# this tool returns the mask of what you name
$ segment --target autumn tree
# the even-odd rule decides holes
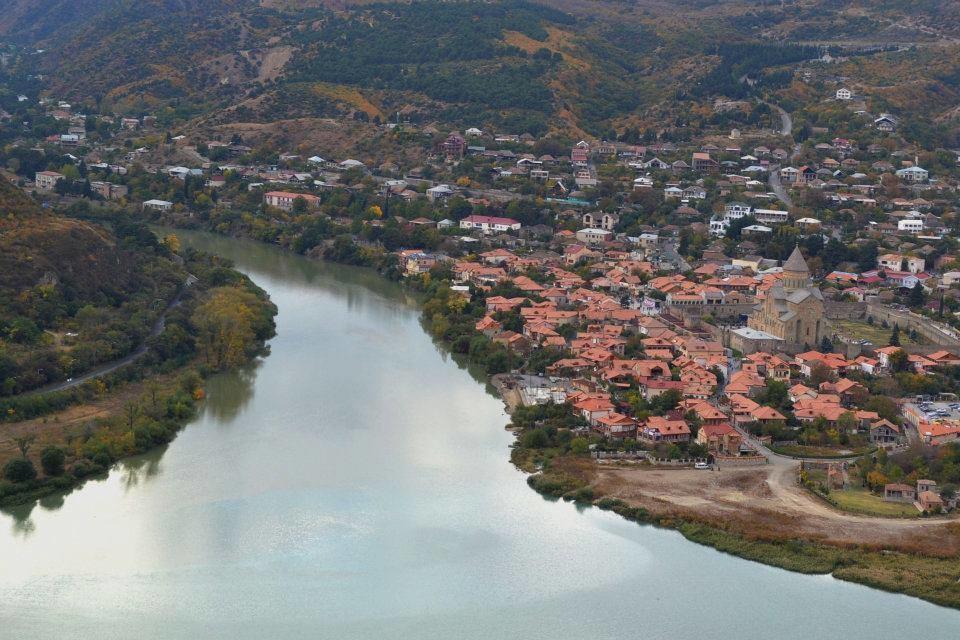
[[[868,473],[866,479],[867,485],[873,490],[882,487],[888,483],[888,479],[880,470],[873,470]]]
[[[211,290],[208,299],[196,309],[190,320],[197,331],[197,343],[199,352],[208,365],[216,369],[221,369],[237,366],[246,360],[251,354],[251,348],[255,343],[254,319],[255,315],[254,310],[257,300],[253,293],[232,287],[220,287]]]

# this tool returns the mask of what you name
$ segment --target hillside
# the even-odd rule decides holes
[[[765,70],[817,55],[816,45],[871,47],[904,44],[927,46],[955,43],[960,35],[960,16],[951,0],[799,0],[777,3],[748,0],[644,0],[628,3],[616,0],[409,2],[246,0],[91,0],[45,3],[35,0],[12,0],[0,20],[0,38],[47,50],[28,61],[50,76],[49,94],[125,113],[153,113],[168,121],[193,120],[196,126],[227,126],[327,117],[482,125],[537,135],[552,130],[603,135],[613,130],[652,125],[657,109],[681,92],[700,98],[774,89],[787,79]],[[746,73],[761,81],[755,90],[737,80]]]
[[[0,395],[7,395],[68,377],[92,366],[130,353],[148,333],[155,317],[175,293],[186,274],[166,256],[152,235],[137,227],[118,224],[116,233],[84,221],[55,216],[44,212],[5,179],[0,179]]]

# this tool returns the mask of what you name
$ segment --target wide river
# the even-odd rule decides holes
[[[89,482],[81,490],[0,516],[0,638],[411,638],[599,639],[604,638],[836,638],[873,640],[900,637],[957,639],[960,635],[960,612],[822,576],[804,576],[735,558],[685,540],[677,532],[629,523],[610,513],[545,500],[527,487],[524,476],[510,465],[504,408],[470,373],[446,356],[420,328],[416,305],[398,288],[368,272],[309,261],[266,246],[205,235],[179,233],[186,243],[228,256],[272,296],[279,309],[277,337],[271,342],[272,353],[248,371],[213,378],[201,413],[167,448],[117,465],[107,479]]]

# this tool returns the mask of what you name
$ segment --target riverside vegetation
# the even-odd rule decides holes
[[[274,335],[276,309],[263,290],[221,258],[181,248],[175,235],[159,240],[143,223],[123,217],[113,221],[113,231],[85,224],[102,238],[103,265],[125,259],[121,252],[137,253],[137,263],[165,269],[163,277],[139,279],[138,284],[183,282],[188,273],[192,278],[166,312],[162,332],[147,336],[159,312],[146,313],[142,289],[128,297],[116,290],[111,301],[98,291],[72,291],[69,279],[49,278],[40,296],[23,295],[36,289],[32,282],[6,283],[4,300],[9,301],[0,312],[0,361],[8,374],[4,386],[8,392],[22,385],[15,374],[39,354],[59,367],[57,377],[64,371],[82,373],[75,360],[77,352],[95,352],[103,340],[124,345],[109,351],[116,359],[135,349],[138,340],[146,340],[147,352],[138,360],[107,375],[64,390],[47,393],[6,395],[0,399],[0,428],[15,445],[15,451],[1,451],[0,504],[22,503],[49,493],[70,488],[90,476],[105,473],[118,459],[143,452],[172,440],[181,426],[195,414],[197,402],[204,397],[203,381],[209,374],[238,367],[265,351],[265,342]],[[107,414],[76,424],[61,422],[59,412],[77,405],[109,404]],[[70,271],[70,260],[50,253],[60,245],[39,243],[27,246],[31,263],[56,262],[63,271]],[[62,228],[80,224],[72,220],[33,212],[28,224],[41,235],[50,225]],[[158,287],[155,309],[166,309],[177,293],[175,286]],[[46,336],[70,333],[74,341],[69,346],[47,340]],[[118,406],[108,401],[122,392],[127,400]],[[95,271],[87,274],[93,283],[104,283]],[[9,228],[0,241],[14,242]],[[83,360],[86,367],[105,359]]]

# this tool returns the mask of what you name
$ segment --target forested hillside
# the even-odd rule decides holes
[[[158,115],[162,122],[195,121],[206,124],[271,123],[287,119],[322,117],[445,122],[454,125],[483,125],[538,135],[551,130],[602,135],[629,127],[643,128],[656,119],[650,112],[679,95],[704,100],[717,96],[740,98],[777,89],[790,83],[790,66],[823,52],[902,45],[949,46],[960,28],[955,1],[797,0],[782,3],[763,0],[651,0],[440,1],[393,2],[250,0],[94,0],[65,1],[11,0],[0,18],[0,39],[44,49],[44,53],[20,57],[18,64],[50,75],[50,95],[123,113]],[[955,68],[939,72],[935,82],[955,83]]]
[[[65,378],[90,367],[128,354],[146,338],[155,320],[184,281],[186,272],[170,258],[168,251],[142,226],[118,223],[113,232],[95,224],[45,213],[5,179],[0,178],[0,396],[9,395]]]

